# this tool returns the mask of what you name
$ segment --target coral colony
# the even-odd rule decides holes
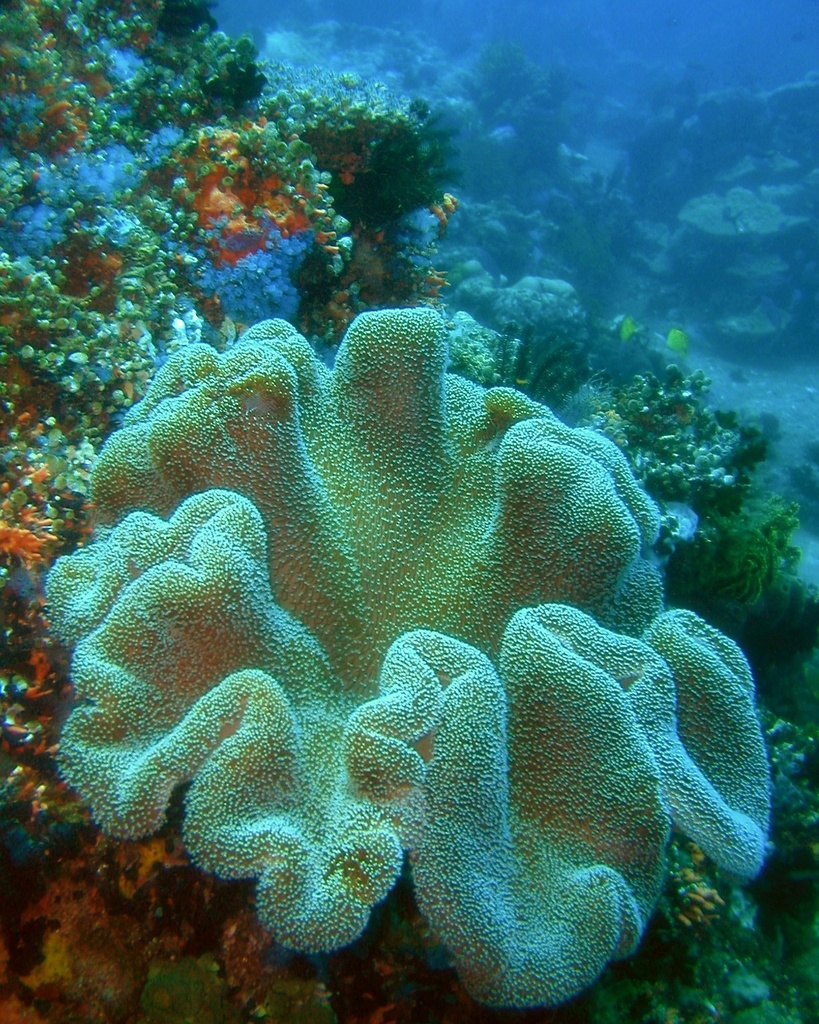
[[[91,480],[99,520],[114,525],[106,537],[57,562],[47,584],[54,629],[75,651],[72,669],[78,700],[61,738],[61,768],[107,833],[135,840],[161,827],[174,786],[189,781],[183,836],[196,864],[225,878],[257,878],[261,921],[283,945],[308,952],[334,950],[361,935],[373,906],[393,888],[409,851],[419,906],[446,942],[466,987],[477,999],[499,1006],[554,1005],[592,983],[609,961],[633,953],[659,895],[672,822],[724,868],[747,879],[761,868],[769,816],[768,770],[747,664],[737,646],[690,612],[663,612],[660,581],[642,553],[658,533],[658,511],[636,484],[619,449],[598,434],[566,428],[543,406],[510,389],[487,389],[446,373],[445,331],[437,312],[419,309],[360,314],[348,330],[330,372],[289,324],[280,320],[256,324],[223,357],[201,344],[174,354],[103,449]]]
[[[626,314],[600,329],[571,283],[526,272],[490,275],[469,248],[450,282],[433,264],[451,218],[472,218],[476,251],[488,231],[535,247],[535,232],[500,193],[467,206],[451,195],[450,140],[426,107],[354,76],[260,60],[250,38],[228,39],[197,0],[6,0],[0,7],[0,727],[0,1021],[4,1024],[168,1024],[492,1022],[543,1013],[537,1020],[699,1024],[724,1018],[726,982],[743,956],[769,977],[781,975],[780,928],[757,929],[755,915],[816,878],[816,738],[788,718],[792,689],[755,695],[754,623],[787,632],[793,679],[805,668],[815,601],[794,583],[796,507],[779,501],[752,507],[753,471],[766,455],[760,433],[706,406],[707,377],[673,366],[600,387],[592,381],[595,343],[643,352],[648,330]],[[532,136],[504,91],[521,55],[503,45],[477,62],[475,117],[512,105],[491,138],[490,155]],[[752,190],[736,187],[685,206],[685,230],[713,235],[730,213],[762,236],[791,228]],[[530,67],[535,124],[551,111],[557,148],[561,83]],[[687,331],[664,326],[663,356],[688,357]]]

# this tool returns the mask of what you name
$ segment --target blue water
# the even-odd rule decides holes
[[[482,3],[469,0],[439,0],[378,4],[365,0],[325,2],[314,0],[284,10],[263,0],[249,0],[243,3],[221,0],[212,9],[220,27],[230,34],[251,32],[259,42],[269,30],[284,28],[299,31],[325,19],[376,27],[410,27],[421,30],[453,54],[491,38],[507,38],[523,43],[532,59],[548,63],[561,60],[604,92],[618,92],[623,64],[635,60],[659,79],[690,71],[712,86],[739,85],[770,87],[801,77],[816,68],[819,45],[819,5],[813,0],[759,0],[755,3],[727,0],[693,4],[675,0],[624,3],[599,0],[497,0]]]

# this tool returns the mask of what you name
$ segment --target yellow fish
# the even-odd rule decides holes
[[[624,342],[630,341],[638,331],[639,326],[633,318],[627,315],[623,319],[620,326],[619,333],[620,340]]]
[[[666,337],[666,344],[668,348],[684,357],[688,353],[689,337],[686,332],[678,328],[671,328]]]

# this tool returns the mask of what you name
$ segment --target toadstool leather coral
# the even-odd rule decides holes
[[[659,893],[672,821],[732,872],[748,877],[759,869],[768,828],[768,774],[747,665],[737,647],[690,613],[662,612],[660,579],[645,555],[657,529],[657,514],[614,445],[591,432],[567,428],[542,406],[509,389],[485,389],[445,372],[444,330],[436,312],[421,308],[361,314],[349,329],[331,371],[283,320],[256,324],[225,355],[195,344],[173,355],[101,453],[92,481],[101,527],[94,543],[58,561],[47,582],[53,629],[74,648],[72,671],[77,698],[60,743],[63,776],[88,800],[99,825],[112,836],[141,837],[160,827],[174,786],[186,783],[184,839],[197,865],[224,877],[258,879],[258,914],[277,940],[299,951],[328,951],[355,940],[411,853],[418,903],[447,944],[465,984],[477,999],[499,1006],[557,1005],[593,982],[608,962],[634,951]]]

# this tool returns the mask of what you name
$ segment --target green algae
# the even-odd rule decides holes
[[[185,957],[175,962],[156,963],[151,967],[140,1000],[140,1006],[153,1024],[233,1024],[239,1020],[238,1014],[227,1000],[227,983],[218,975],[218,966],[212,956],[206,954],[198,959]]]

